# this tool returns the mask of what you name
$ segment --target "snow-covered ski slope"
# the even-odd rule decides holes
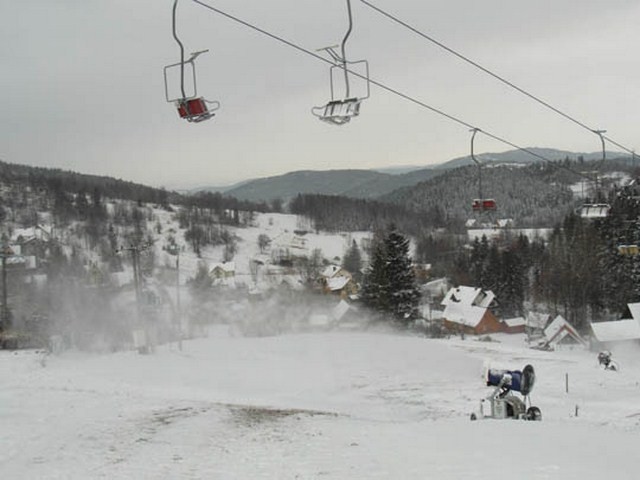
[[[0,479],[484,479],[507,478],[532,479],[637,479],[640,420],[640,365],[636,351],[613,352],[623,369],[616,373],[599,369],[595,353],[583,351],[545,352],[527,349],[521,337],[496,336],[500,342],[481,342],[473,338],[437,340],[387,333],[338,332],[251,338],[231,336],[226,326],[212,327],[208,338],[185,341],[181,352],[176,345],[161,346],[152,356],[128,352],[108,354],[67,353],[45,357],[36,351],[0,352]],[[535,366],[538,380],[532,395],[533,403],[541,408],[544,421],[488,420],[470,422],[469,415],[490,390],[482,384],[482,374],[486,367],[522,368],[528,362]],[[568,373],[569,393],[564,382]]]

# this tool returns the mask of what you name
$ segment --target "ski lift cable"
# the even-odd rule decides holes
[[[206,3],[201,0],[191,0],[195,3],[224,17],[275,40],[298,51],[330,65],[334,65],[334,62],[316,53],[286,39],[263,29],[222,10]],[[431,111],[471,130],[479,128],[453,115],[447,113],[422,101],[389,86],[381,82],[355,71],[349,70],[345,64],[345,71],[374,85],[384,90],[419,106]],[[576,171],[566,166],[557,164],[552,160],[534,151],[503,138],[486,130],[481,130],[485,135],[501,143],[526,153],[543,161],[556,168],[566,170],[578,176],[590,179],[586,174]]]
[[[414,27],[404,21],[389,13],[366,0],[359,1],[380,14],[406,28],[443,49],[449,53],[455,56],[477,68],[494,78],[547,108],[584,129],[594,133],[595,130],[579,120],[557,108],[533,94],[516,85],[512,82],[497,74],[473,60],[460,53]],[[619,143],[608,137],[602,137],[612,144],[633,155],[633,150]]]

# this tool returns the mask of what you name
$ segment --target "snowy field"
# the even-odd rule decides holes
[[[465,479],[568,479],[637,478],[638,435],[640,431],[640,364],[638,350],[616,351],[613,356],[623,367],[618,373],[600,370],[594,353],[583,351],[545,352],[527,349],[521,337],[496,336],[494,342],[481,342],[473,338],[436,340],[386,333],[339,332],[251,338],[231,336],[227,327],[213,327],[207,338],[185,341],[181,352],[176,345],[160,346],[155,354],[146,356],[130,352],[107,354],[68,353],[47,356],[35,351],[0,351],[0,479]],[[479,399],[491,392],[481,381],[485,367],[521,369],[527,362],[534,365],[538,376],[531,400],[542,410],[543,422],[496,420],[469,421],[469,414],[478,408]],[[564,383],[568,373],[569,394]]]

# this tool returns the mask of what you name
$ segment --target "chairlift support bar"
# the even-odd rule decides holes
[[[350,97],[350,87],[348,73],[346,66],[347,62],[346,58],[346,43],[352,31],[353,27],[353,20],[351,4],[351,0],[347,0],[347,6],[349,22],[349,26],[341,45],[342,59],[345,81],[345,97],[348,98]]]
[[[596,166],[595,182],[596,192],[597,197],[600,197],[601,192],[600,189],[600,170],[603,166],[606,160],[606,149],[605,140],[603,134],[606,133],[606,130],[593,130],[593,132],[599,136],[601,142],[602,148],[602,158],[600,162]]]
[[[479,189],[479,198],[482,199],[484,198],[482,194],[482,166],[480,162],[476,159],[474,151],[474,142],[476,134],[481,130],[478,128],[474,128],[470,131],[473,131],[470,143],[471,145],[471,157],[478,167]]]
[[[176,14],[177,10],[178,0],[174,0],[174,3],[172,13],[172,30],[173,36],[179,46],[180,50],[180,86],[183,100],[186,97],[184,85],[184,46],[180,40],[177,35],[176,18]],[[196,65],[192,64],[194,71],[194,86],[195,84],[195,66]],[[167,89],[166,81],[165,83],[165,89]],[[194,58],[192,57],[191,62]],[[165,74],[166,72],[166,67],[165,68]],[[167,93],[167,98],[168,96],[168,90]]]

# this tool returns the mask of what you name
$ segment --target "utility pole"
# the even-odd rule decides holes
[[[8,293],[7,270],[7,259],[16,256],[8,244],[4,244],[0,251],[0,256],[2,264],[2,307],[0,319],[0,333],[9,328],[10,324],[10,311],[8,305]]]
[[[182,351],[182,319],[181,310],[180,287],[180,251],[179,246],[176,252],[176,293],[177,315],[177,328],[178,342],[179,350]]]
[[[150,243],[142,243],[120,248],[117,252],[127,251],[131,253],[133,271],[137,322],[138,324],[142,323],[145,339],[145,345],[144,347],[145,353],[150,353],[153,349],[153,345],[149,338],[149,330],[148,319],[143,318],[141,310],[141,284],[140,259],[140,253],[150,247]]]

